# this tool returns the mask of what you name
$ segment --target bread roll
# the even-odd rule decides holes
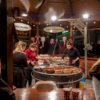
[[[55,70],[55,74],[62,74],[63,70]]]
[[[73,71],[70,69],[64,69],[63,72],[65,74],[71,73]]]

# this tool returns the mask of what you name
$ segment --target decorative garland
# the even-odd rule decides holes
[[[40,44],[39,38],[42,38],[39,36],[35,36],[36,40],[37,41],[35,42]]]
[[[20,10],[20,8],[18,7],[14,7],[12,11],[13,15],[13,21],[15,17],[15,16],[19,17],[21,13]],[[18,36],[18,34],[16,32],[15,26],[13,22],[13,27],[12,32],[14,35],[15,42],[18,42],[19,41]]]

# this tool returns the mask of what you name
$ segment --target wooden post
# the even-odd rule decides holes
[[[13,54],[12,50],[13,51],[12,47],[13,45],[12,41],[13,37],[12,39],[13,34],[12,36],[12,31],[13,23],[12,14],[13,0],[1,0],[1,75],[3,80],[8,83],[8,84],[12,89],[13,87]]]
[[[72,23],[70,21],[70,37],[72,37]]]
[[[73,29],[73,33],[72,36],[74,36],[74,31]],[[73,46],[74,44],[74,37],[73,38]]]
[[[36,30],[36,36],[39,36],[39,23],[37,23]],[[37,54],[39,54],[39,44],[37,42]]]
[[[29,32],[29,40],[31,40],[31,29]]]

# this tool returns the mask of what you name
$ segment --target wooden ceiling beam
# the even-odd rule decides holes
[[[66,0],[67,2],[68,7],[70,12],[70,15],[73,16],[73,14],[71,4],[70,0]]]
[[[47,2],[47,4],[66,4],[68,3],[62,2]]]
[[[74,3],[79,2],[84,0],[79,0],[71,2],[72,3]]]
[[[43,2],[38,11],[37,14],[38,15],[41,11],[47,2],[47,0],[43,0]]]

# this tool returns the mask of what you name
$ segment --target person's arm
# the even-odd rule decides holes
[[[39,47],[41,50],[42,48],[42,42],[40,42]]]
[[[67,49],[66,48],[63,54],[62,58],[63,60],[66,54]]]
[[[75,53],[77,57],[76,59],[72,61],[72,65],[73,64],[80,59],[80,54],[78,50],[76,49],[75,48]]]
[[[27,49],[25,52],[27,59],[28,60],[30,60],[29,55],[29,51]]]

